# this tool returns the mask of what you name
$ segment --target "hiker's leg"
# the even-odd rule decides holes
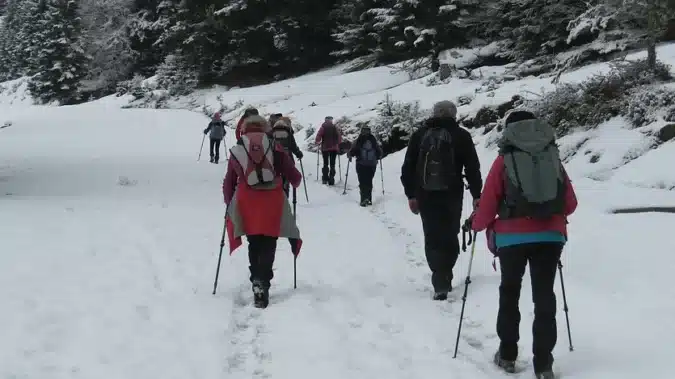
[[[519,328],[521,317],[519,310],[519,303],[522,280],[527,263],[527,245],[516,245],[500,248],[499,250],[501,277],[501,282],[499,288],[499,307],[497,319],[497,332],[500,339],[500,344],[499,351],[501,359],[511,361],[515,361],[518,354]]]
[[[557,267],[563,248],[563,243],[538,243],[530,245],[533,249],[529,255],[530,274],[534,307],[534,319],[532,327],[533,343],[532,347],[534,371],[539,372],[552,370],[553,358],[552,353],[557,341],[556,306],[556,299],[554,288]]]

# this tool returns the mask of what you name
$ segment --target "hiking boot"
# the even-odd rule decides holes
[[[502,369],[508,373],[515,373],[516,369],[515,365],[516,361],[505,360],[501,358],[499,351],[497,351],[494,356],[494,362],[498,367]],[[538,378],[536,379],[544,379],[542,378],[536,377]],[[548,379],[550,378],[545,378]]]
[[[210,163],[214,163],[214,157],[210,157]]]
[[[368,197],[365,201],[367,206],[371,206],[372,204],[372,200],[369,198]]]
[[[555,376],[552,370],[548,370],[543,372],[535,373],[535,375],[536,379],[555,379]]]
[[[219,162],[219,157],[216,157],[213,161],[213,163],[218,164]]]
[[[328,179],[328,185],[332,186],[335,185],[335,181],[334,177],[332,177]]]
[[[254,306],[257,308],[266,308],[269,303],[269,293],[268,289],[264,287],[261,281],[255,280],[253,283],[252,288],[254,296]]]
[[[363,207],[367,206],[368,205],[366,200],[364,199],[363,198],[360,202],[360,206]]]
[[[448,292],[442,291],[438,291],[434,293],[433,300],[440,301],[444,301],[448,299]]]

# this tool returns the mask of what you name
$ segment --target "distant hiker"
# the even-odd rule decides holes
[[[208,124],[207,128],[203,131],[205,135],[209,132],[210,144],[210,162],[218,164],[219,160],[220,144],[226,134],[225,126],[225,122],[221,120],[221,115],[219,112],[214,114],[212,121]]]
[[[322,180],[322,184],[335,185],[335,167],[336,159],[340,150],[339,146],[342,141],[342,137],[341,132],[337,126],[333,123],[333,117],[329,116],[325,118],[325,119],[316,136],[315,142],[320,145],[320,149],[323,157]]]
[[[279,144],[290,157],[295,165],[294,155],[299,159],[303,159],[303,152],[300,150],[294,137],[290,119],[286,117],[279,117],[272,129],[272,135],[275,142]],[[284,178],[283,187],[287,198],[290,193],[290,183]]]
[[[275,113],[270,116],[268,121],[270,126],[274,127],[276,123],[283,115],[282,113]]]
[[[473,218],[472,227],[477,231],[488,229],[494,232],[494,241],[501,268],[501,277],[497,332],[500,339],[500,346],[494,357],[494,363],[508,372],[514,372],[518,351],[520,314],[519,305],[522,278],[529,261],[534,306],[533,339],[533,365],[537,379],[553,379],[553,350],[557,340],[555,281],[557,265],[567,238],[567,217],[573,213],[577,206],[577,199],[571,182],[560,160],[553,127],[526,111],[512,111],[506,118],[498,156],[493,163],[488,175],[479,205]]]
[[[293,187],[298,187],[302,179],[300,172],[294,167],[288,155],[275,145],[269,135],[271,131],[267,120],[256,114],[245,119],[242,125],[242,136],[235,146],[230,149],[231,154],[223,184],[224,199],[227,206],[226,222],[230,249],[230,254],[242,244],[241,237],[246,236],[249,246],[250,278],[256,307],[266,308],[269,303],[269,293],[270,283],[273,277],[273,266],[278,238],[283,237],[296,240],[294,254],[299,254],[302,241],[289,204],[284,195],[281,176],[288,179]]]
[[[352,157],[356,157],[356,170],[359,183],[360,195],[360,205],[365,206],[372,205],[373,178],[375,174],[379,160],[383,157],[383,152],[375,137],[371,132],[370,126],[365,123],[359,123],[360,133],[348,154],[348,157],[351,162]]]
[[[241,137],[241,129],[245,119],[250,116],[255,115],[259,115],[259,111],[255,108],[250,108],[246,109],[243,115],[240,119],[237,125],[235,132],[235,136],[238,141]]]
[[[433,106],[433,116],[425,121],[423,125],[411,135],[402,167],[401,179],[411,212],[421,215],[425,244],[425,254],[432,273],[432,282],[435,300],[445,300],[452,289],[453,269],[456,263],[460,249],[458,237],[462,215],[464,184],[462,177],[463,170],[476,206],[482,185],[480,165],[473,141],[469,132],[459,126],[456,119],[457,107],[451,101],[441,101]]]

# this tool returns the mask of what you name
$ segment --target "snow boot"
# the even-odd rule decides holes
[[[264,286],[262,282],[258,280],[254,280],[252,288],[254,296],[254,306],[257,308],[266,308],[269,304],[269,290]]]
[[[212,155],[210,158],[210,163],[214,163],[214,158]]]
[[[503,370],[508,373],[515,373],[516,371],[515,361],[505,360],[501,358],[499,351],[497,351],[494,356],[494,360],[493,361],[497,366]],[[541,377],[537,376],[537,379],[545,379],[543,378],[539,378]],[[551,378],[545,378],[548,379],[553,379]]]
[[[536,379],[555,379],[555,375],[554,375],[553,371],[549,370],[548,371],[538,372],[540,373],[535,373],[535,375]]]
[[[437,291],[434,293],[433,300],[438,301],[444,301],[448,299],[448,292],[442,291]]]

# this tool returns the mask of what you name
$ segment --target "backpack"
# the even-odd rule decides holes
[[[331,123],[327,123],[323,125],[324,131],[322,138],[322,147],[326,146],[331,147],[338,144],[339,138],[339,133],[336,125]]]
[[[282,127],[278,127],[273,129],[272,135],[275,142],[280,144],[286,153],[290,154],[291,141],[290,140],[290,132],[286,128]]]
[[[378,162],[377,149],[370,137],[366,139],[362,144],[360,148],[360,152],[359,156],[358,163],[369,166],[376,166]]]
[[[417,171],[420,177],[420,185],[423,190],[428,191],[445,191],[460,187],[455,162],[455,150],[451,133],[447,128],[439,127],[429,127],[425,132],[421,140]]]
[[[236,146],[231,149],[232,155],[242,167],[244,181],[250,188],[261,190],[268,190],[276,188],[276,175],[274,167],[274,144],[272,140],[266,133],[260,132],[253,132],[242,135]]]
[[[564,214],[566,189],[565,175],[558,148],[555,142],[554,132],[546,129],[547,125],[536,120],[521,121],[523,127],[533,129],[511,134],[510,138],[519,140],[514,143],[505,140],[500,153],[504,157],[505,179],[505,189],[504,198],[498,212],[500,218],[504,219],[515,218],[530,218],[544,220],[548,219],[557,214]],[[537,143],[537,138],[544,147],[538,148],[522,149],[515,145],[531,146],[533,141]]]

